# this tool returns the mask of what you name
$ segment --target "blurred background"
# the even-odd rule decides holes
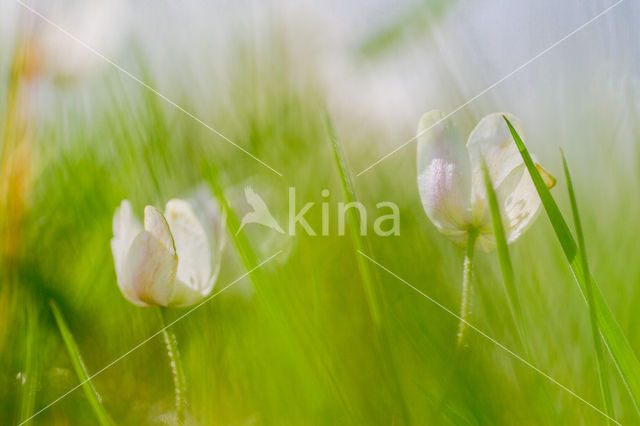
[[[155,312],[129,304],[117,288],[110,246],[113,213],[123,198],[130,199],[140,219],[145,204],[161,207],[171,197],[186,197],[202,186],[221,190],[233,216],[249,210],[241,190],[249,184],[263,197],[280,223],[287,223],[289,187],[295,187],[300,204],[325,201],[320,192],[329,188],[332,212],[344,198],[325,122],[327,110],[353,176],[413,137],[420,115],[432,109],[453,111],[615,3],[610,1],[409,0],[333,1],[25,1],[27,5],[60,27],[54,27],[15,0],[0,0],[0,422],[17,425],[80,382],[49,306],[52,299],[60,308],[90,374],[97,371],[161,328]],[[338,236],[333,221],[330,236],[275,236],[271,230],[248,226],[239,239],[229,235],[215,292],[281,249],[283,254],[174,325],[187,374],[188,424],[603,424],[606,418],[472,331],[462,361],[455,350],[456,319],[373,265],[359,266],[352,236]],[[603,293],[636,354],[640,351],[638,322],[640,178],[640,3],[626,0],[467,105],[452,116],[466,135],[485,114],[505,110],[522,118],[526,144],[560,182],[552,192],[564,213],[570,215],[558,148],[569,158],[584,224],[590,263]],[[511,250],[532,349],[531,362],[596,406],[601,407],[587,310],[544,212]],[[453,311],[458,311],[463,251],[437,232],[424,213],[416,186],[414,142],[353,180],[359,197],[373,213],[379,201],[392,201],[400,207],[400,236],[363,238],[370,256]],[[92,380],[104,407],[116,424],[174,424],[172,378],[160,335]],[[496,254],[476,256],[471,322],[518,354],[523,353],[507,306]],[[93,424],[98,422],[83,390],[78,389],[31,420],[33,424]],[[640,420],[613,363],[608,363],[616,417],[624,425]],[[277,175],[162,98],[166,97],[281,173]],[[372,319],[363,287],[369,275],[381,308],[380,322]],[[319,206],[306,215],[313,227],[320,228]]]

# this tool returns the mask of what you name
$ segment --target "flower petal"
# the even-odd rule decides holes
[[[466,238],[466,230],[470,224],[470,206],[471,174],[469,158],[463,139],[452,120],[446,118],[442,112],[435,110],[424,115],[419,124],[417,136],[418,140],[417,154],[418,184],[420,195],[426,214],[440,231],[459,243],[463,242]]]
[[[479,122],[471,133],[467,141],[472,171],[472,212],[475,225],[480,229],[491,228],[491,221],[486,198],[486,192],[482,170],[482,160],[484,159],[501,208],[506,195],[504,188],[514,189],[514,184],[502,185],[515,169],[522,166],[523,162],[503,116],[507,117],[519,134],[522,134],[522,124],[518,118],[508,113],[494,113],[486,116]]]
[[[174,240],[168,222],[158,209],[152,206],[146,206],[144,212],[144,224],[145,230],[153,236],[171,253],[175,254],[176,252]]]
[[[518,118],[508,113],[494,113],[484,117],[476,126],[469,136],[467,143],[471,164],[474,174],[479,170],[481,178],[482,157],[484,158],[494,187],[498,187],[513,169],[523,164],[523,162],[503,116],[507,117],[519,134],[522,135],[522,124]],[[484,189],[484,183],[481,179],[477,186]]]
[[[476,249],[482,252],[487,253],[492,252],[496,247],[496,240],[495,235],[492,228],[487,227],[483,227],[479,232],[476,242]]]
[[[213,287],[213,279],[211,280],[211,286],[205,285],[209,290],[205,292],[198,289],[187,284],[178,278],[176,278],[173,292],[168,306],[176,308],[192,306],[200,302],[206,298]]]
[[[210,291],[207,287],[211,276],[211,251],[205,231],[188,203],[184,200],[172,199],[166,204],[165,216],[175,243],[178,259],[177,279],[188,286],[199,292]]]
[[[134,241],[126,261],[124,276],[129,288],[133,288],[134,300],[125,293],[129,300],[140,305],[153,305],[168,306],[175,286],[174,281],[178,263],[177,256],[169,250],[155,237],[150,233],[146,231],[138,235]]]
[[[178,262],[173,241],[167,222],[156,208],[147,205],[145,209],[145,231],[139,234],[134,240],[130,249],[125,263],[124,274],[124,281],[128,288],[132,289],[137,302],[128,297],[127,293],[124,294],[134,303],[145,305],[155,305],[168,306],[173,291]]]
[[[204,185],[200,185],[188,199],[188,201],[200,223],[205,231],[211,252],[211,264],[212,274],[207,285],[202,291],[208,294],[214,285],[221,266],[222,252],[226,242],[226,213],[220,206],[216,199],[212,197],[210,190]]]
[[[510,243],[516,240],[533,222],[540,210],[541,201],[531,178],[524,164],[511,171],[513,172],[504,180],[502,185],[497,190],[498,201],[501,207],[507,242]]]
[[[490,226],[490,215],[486,200],[486,193],[482,170],[482,159],[486,163],[492,183],[495,188],[508,243],[514,242],[532,223],[539,211],[540,199],[529,175],[503,116],[507,117],[518,133],[522,135],[522,124],[518,118],[510,114],[494,113],[483,118],[472,132],[467,143],[472,166],[472,207],[475,224],[481,229]],[[555,183],[554,177],[538,165],[548,187],[552,187]],[[487,251],[491,249],[493,235],[487,235],[484,244]]]
[[[113,237],[111,241],[111,246],[114,262],[118,286],[124,294],[133,297],[132,289],[126,287],[123,277],[125,261],[135,237],[142,231],[142,226],[133,214],[129,200],[123,200],[121,204],[116,210],[113,220]]]

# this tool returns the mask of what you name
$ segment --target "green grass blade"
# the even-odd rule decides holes
[[[93,411],[101,425],[112,425],[113,423],[104,407],[100,396],[91,381],[86,367],[82,359],[75,341],[71,332],[66,323],[62,314],[55,301],[51,300],[49,302],[55,319],[72,362],[73,367],[77,375],[79,380],[83,383],[82,387]]]
[[[335,161],[346,202],[350,203],[358,201],[353,183],[351,174],[341,147],[337,140],[332,122],[327,114],[326,116],[327,128],[334,156]],[[366,259],[361,256],[356,256],[357,265],[363,280],[366,297],[371,316],[376,326],[379,326],[381,321],[381,308],[377,296],[372,273],[369,264]],[[367,240],[361,238],[359,225],[361,219],[353,209],[348,209],[348,220],[352,242],[355,249],[367,253],[372,253],[369,249]]]
[[[387,329],[388,325],[382,323],[384,308],[379,297],[380,292],[369,262],[365,257],[356,254],[356,262],[364,284],[364,289],[370,314],[375,327],[380,353],[386,368],[385,372],[394,390],[393,394],[397,397],[396,403],[399,408],[401,423],[410,423],[409,411],[404,396],[404,392],[398,374],[391,345],[391,339]],[[333,124],[327,111],[325,117],[326,126],[345,199],[347,203],[358,202],[351,172],[349,168],[342,148],[338,142]],[[372,253],[368,240],[360,234],[360,219],[353,209],[348,209],[348,219],[351,238],[355,252]]]
[[[601,334],[628,390],[630,396],[634,403],[636,410],[640,413],[638,409],[640,400],[640,364],[616,320],[608,306],[595,280],[590,276],[593,286],[593,304]],[[505,118],[508,126],[540,197],[543,205],[577,282],[583,294],[586,294],[585,275],[580,254],[577,249],[576,243],[556,203],[544,182],[522,140],[509,121]]]
[[[514,273],[500,211],[495,191],[491,182],[488,170],[484,162],[482,168],[485,185],[495,238],[500,267],[510,310],[516,324],[525,352],[530,359],[531,355],[527,337],[526,325],[515,282]]]
[[[587,258],[585,241],[574,189],[567,162],[563,152],[562,154],[563,166],[572,209],[576,233],[582,266],[584,273],[584,285],[586,289],[586,295],[589,308],[590,319],[597,363],[597,370],[600,382],[600,386],[607,413],[613,418],[614,413],[604,357],[597,321],[596,311],[594,307],[592,283],[590,277],[591,276]]]

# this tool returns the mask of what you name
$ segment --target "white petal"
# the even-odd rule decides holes
[[[170,307],[186,307],[194,305],[205,299],[213,287],[213,279],[211,279],[211,285],[206,284],[208,289],[206,292],[191,286],[187,284],[178,278],[176,278],[174,290],[171,296],[171,299],[168,305]]]
[[[204,289],[206,293],[210,292],[216,280],[221,265],[222,253],[226,240],[226,214],[217,201],[213,198],[209,189],[205,186],[201,184],[194,192],[188,201],[200,223],[205,231],[211,252],[211,262],[212,276],[210,277],[208,286]]]
[[[149,206],[145,207],[145,231],[139,234],[134,240],[125,262],[124,274],[124,280],[128,288],[132,288],[136,299],[142,304],[168,306],[174,287],[174,282],[178,261],[169,228],[163,216],[154,207]],[[136,300],[130,300],[136,304]]]
[[[111,241],[111,246],[114,262],[116,272],[117,282],[123,294],[133,297],[132,289],[126,287],[123,277],[125,261],[135,237],[142,231],[142,227],[140,223],[134,216],[132,212],[131,206],[128,200],[123,200],[120,206],[116,210],[113,220],[113,237]]]
[[[522,124],[518,118],[508,113],[494,113],[484,117],[476,126],[469,136],[467,144],[473,170],[479,169],[481,165],[480,159],[484,156],[494,186],[499,186],[504,178],[516,167],[524,163],[503,116],[507,117],[519,135],[523,137]]]
[[[522,124],[518,118],[510,114],[496,113],[486,116],[479,122],[471,133],[467,141],[472,171],[472,208],[475,225],[481,228],[490,226],[490,215],[488,210],[484,180],[481,167],[483,157],[488,169],[491,180],[500,201],[500,191],[498,190],[512,171],[523,164],[522,158],[513,139],[503,116],[507,117],[519,134],[522,135]]]
[[[417,156],[418,176],[418,185],[421,199],[427,215],[440,231],[456,241],[461,242],[465,240],[465,230],[470,224],[470,198],[471,174],[469,158],[463,139],[452,120],[448,119],[443,120],[445,114],[436,110],[423,115],[418,128],[418,152]]]
[[[141,302],[136,304],[168,306],[175,286],[174,281],[178,263],[176,255],[172,253],[150,233],[145,231],[140,234],[134,241],[125,265],[125,279],[133,290],[136,299]],[[137,302],[128,297],[133,303]]]
[[[525,165],[523,164],[514,169],[495,190],[507,242],[512,243],[533,223],[540,210],[541,202]],[[490,217],[488,203],[483,205],[483,209],[486,209],[487,223],[480,227],[480,234],[477,241],[478,250],[489,252],[495,249],[496,244]]]
[[[188,286],[199,292],[210,291],[208,286],[211,275],[211,252],[206,233],[190,206],[186,201],[174,199],[167,202],[165,216],[174,239],[178,258],[177,279]]]
[[[531,178],[524,164],[512,171],[511,175],[503,181],[503,184],[498,189],[497,195],[502,211],[503,224],[505,228],[507,241],[509,243],[515,241],[533,222],[540,210],[541,201]]]
[[[144,224],[145,230],[153,236],[169,251],[173,253],[176,252],[174,240],[168,222],[158,209],[152,206],[146,206],[144,213]]]
[[[483,118],[470,135],[467,143],[473,171],[473,187],[472,206],[475,223],[481,230],[491,227],[482,168],[483,157],[487,167],[497,197],[508,242],[512,242],[532,224],[539,210],[540,200],[532,181],[503,116],[507,117],[518,133],[522,136],[522,124],[518,118],[510,114],[494,113]],[[491,232],[478,240],[483,250],[490,250],[495,244],[495,240]],[[548,187],[555,185],[555,178],[536,164]]]
[[[495,236],[493,232],[493,227],[483,227],[480,231],[476,241],[476,249],[483,252],[488,253],[496,249],[496,241]]]

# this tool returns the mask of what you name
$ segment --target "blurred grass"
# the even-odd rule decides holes
[[[106,410],[102,404],[102,399],[95,388],[94,384],[89,378],[89,373],[84,362],[72,335],[57,304],[51,299],[49,304],[71,361],[79,382],[81,382],[86,398],[90,405],[99,424],[103,426],[113,424]],[[26,420],[30,418],[33,413],[27,413],[27,417],[21,417],[21,420]]]
[[[368,226],[365,222],[368,218],[361,213],[356,214],[355,204],[360,203],[353,181],[353,175],[348,165],[342,146],[338,140],[332,120],[327,111],[326,116],[326,124],[329,141],[333,152],[336,170],[339,176],[347,211],[349,226],[349,233],[353,246],[354,251],[359,254],[356,259],[370,316],[373,324],[377,344],[375,348],[380,354],[385,377],[393,391],[396,401],[394,405],[398,413],[393,415],[393,420],[403,423],[410,423],[410,415],[405,403],[403,390],[398,380],[398,374],[390,345],[389,330],[387,326],[387,314],[380,292],[378,276],[371,268],[369,262],[359,255],[364,251],[371,254],[371,248],[369,240],[362,230],[366,231]]]
[[[574,189],[566,158],[563,153],[562,157],[563,167],[573,215],[575,231],[577,236],[578,246],[580,253],[582,268],[584,272],[584,284],[589,312],[594,344],[594,350],[597,363],[597,370],[600,380],[600,385],[606,409],[606,413],[612,418],[615,416],[611,399],[611,393],[608,380],[608,375],[604,361],[604,355],[602,347],[602,339],[598,323],[596,307],[594,302],[593,291],[593,286],[591,282],[591,274],[586,251],[586,246],[578,207]]]
[[[123,198],[130,198],[140,216],[145,203],[160,206],[170,197],[185,195],[204,180],[218,186],[238,213],[245,207],[236,190],[249,183],[263,196],[281,223],[287,216],[287,186],[296,186],[299,208],[307,201],[321,202],[321,189],[330,189],[332,214],[342,197],[341,182],[325,128],[322,90],[311,74],[299,82],[289,72],[291,59],[286,51],[252,60],[249,47],[232,62],[231,105],[221,101],[197,115],[286,175],[281,179],[148,92],[110,72],[96,85],[85,89],[93,100],[91,109],[85,109],[80,96],[35,119],[34,178],[21,242],[23,254],[11,280],[3,273],[0,311],[5,339],[0,348],[0,424],[15,424],[29,407],[37,410],[79,383],[46,301],[51,297],[61,308],[89,372],[95,372],[158,330],[154,312],[128,304],[117,288],[109,244],[113,211]],[[456,320],[422,299],[392,277],[379,275],[380,295],[385,305],[384,325],[402,399],[388,383],[388,359],[378,356],[376,327],[372,324],[351,237],[337,237],[334,213],[331,236],[308,237],[303,232],[290,239],[274,239],[263,229],[248,230],[245,243],[227,244],[218,289],[240,276],[251,264],[237,253],[246,249],[258,263],[284,247],[284,253],[261,270],[259,283],[248,278],[175,325],[185,368],[190,415],[201,424],[401,424],[399,404],[405,403],[412,424],[603,424],[603,417],[480,337],[469,332],[467,362],[454,370]],[[533,357],[540,368],[593,403],[599,400],[588,314],[552,228],[542,218],[510,249]],[[439,234],[427,219],[417,195],[414,150],[407,148],[358,179],[359,196],[373,216],[376,202],[387,200],[397,203],[401,212],[401,236],[368,238],[378,261],[454,311],[459,304],[459,277],[463,253]],[[589,232],[592,269],[634,352],[640,348],[636,310],[640,298],[636,216],[640,213],[637,181],[616,170],[614,156],[602,171],[585,164],[575,174],[585,227]],[[162,424],[173,408],[173,388],[161,338],[156,338],[93,380],[108,412],[118,424]],[[476,256],[471,322],[513,350],[520,347],[495,254]],[[34,419],[33,424],[81,424],[94,417],[84,392],[78,390]],[[345,154],[356,171],[378,158],[375,123],[368,132],[343,138]],[[635,424],[639,418],[621,380],[612,373],[610,385],[617,419],[624,424]],[[216,100],[222,95],[202,89],[197,94],[184,92],[178,103],[188,107],[202,96]],[[34,401],[21,402],[34,382],[22,381],[25,371],[36,377]],[[319,230],[320,209],[317,205],[306,217]],[[4,118],[8,87],[5,78],[0,88]],[[34,309],[37,327],[27,326],[28,309]],[[37,362],[29,362],[33,341],[37,346]],[[562,206],[569,206],[565,194],[554,194]],[[610,203],[602,204],[600,194],[607,194]]]
[[[364,58],[369,59],[376,59],[384,55],[397,50],[400,45],[431,29],[432,25],[437,23],[456,2],[449,0],[417,0],[409,2],[403,7],[398,8],[400,11],[387,22],[383,26],[367,36],[362,42],[358,49],[358,53]]]
[[[527,358],[531,359],[531,350],[529,346],[523,312],[517,287],[515,284],[515,277],[507,242],[505,232],[497,198],[487,167],[483,160],[482,168],[483,178],[486,190],[488,204],[491,216],[492,225],[496,242],[496,250],[509,307],[519,334],[520,341]]]
[[[583,297],[595,315],[591,322],[591,327],[599,330],[634,403],[637,410],[640,387],[640,363],[630,346],[615,317],[611,311],[594,278],[590,274],[587,261],[584,257],[586,251],[583,240],[578,246],[573,238],[564,218],[538,170],[522,140],[505,116],[506,122],[532,178],[545,210],[581,291]],[[564,164],[572,207],[574,214],[578,235],[582,237],[582,230],[578,216],[573,187],[567,171],[566,162]],[[606,371],[604,366],[598,365],[599,369]],[[603,384],[603,392],[607,386]],[[605,401],[610,396],[605,395]]]

